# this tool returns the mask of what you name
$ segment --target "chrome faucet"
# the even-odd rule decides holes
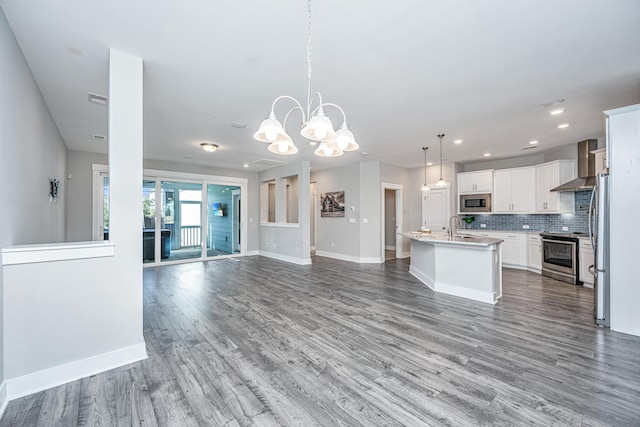
[[[460,218],[456,215],[450,217],[449,222],[449,239],[452,240],[454,235],[455,225],[456,221],[457,222],[461,229],[462,223]],[[453,226],[452,224],[452,220],[455,219]]]

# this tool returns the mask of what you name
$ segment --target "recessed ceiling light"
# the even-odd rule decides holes
[[[539,141],[537,140],[531,140],[533,141],[529,141],[530,146],[531,145],[535,145],[539,143]]]
[[[456,144],[460,144],[464,141],[462,139],[458,139],[453,141],[455,145]]]
[[[220,147],[216,144],[210,143],[201,143],[200,145],[203,150],[207,152],[214,152]]]
[[[428,166],[430,166],[434,164],[432,162],[428,162],[427,165]]]
[[[558,108],[550,111],[549,112],[550,115],[559,115],[563,113],[565,109],[563,108]]]
[[[370,153],[366,152],[361,152],[362,157],[363,156],[366,156]]]
[[[565,100],[566,99],[558,98],[560,99],[555,99],[542,104],[541,103],[541,107],[550,107],[558,105],[564,102]]]
[[[484,153],[483,155],[484,157],[488,157],[491,156],[491,153]]]
[[[242,165],[244,166],[242,167],[248,168],[249,166],[250,165],[246,163]]]
[[[556,127],[559,129],[564,129],[569,127],[571,125],[568,123],[562,123],[564,124],[560,124]]]

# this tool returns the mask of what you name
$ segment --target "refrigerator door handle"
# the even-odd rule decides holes
[[[594,201],[595,203],[595,198],[597,187],[595,185],[592,191],[589,208],[588,225],[589,237],[594,255],[596,251],[596,245],[594,233],[594,226],[595,206]]]

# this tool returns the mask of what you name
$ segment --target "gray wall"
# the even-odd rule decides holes
[[[107,154],[85,152],[73,150],[69,150],[67,154],[67,160],[68,174],[72,177],[67,179],[67,203],[66,207],[67,211],[66,223],[67,225],[67,242],[88,241],[92,240],[92,198],[93,184],[92,180],[93,176],[92,164],[107,164]]]
[[[3,198],[5,202],[0,210],[0,248],[16,244],[59,242],[64,240],[64,211],[66,164],[66,148],[62,140],[3,13],[0,8],[0,180],[4,183]],[[3,270],[0,264],[0,293],[3,299],[0,308],[0,384],[5,379],[4,364],[4,293]],[[50,204],[48,197],[48,178],[57,178],[63,182],[63,196],[56,203]],[[0,395],[0,405],[4,399]]]
[[[359,237],[360,233],[359,227],[360,217],[360,179],[358,163],[345,166],[313,172],[310,179],[317,183],[317,195],[319,199],[323,193],[341,191],[345,191],[345,218],[322,218],[318,215],[316,242],[316,250],[354,257],[360,257]],[[357,221],[351,224],[348,218],[353,218]],[[318,210],[320,205],[318,201]]]

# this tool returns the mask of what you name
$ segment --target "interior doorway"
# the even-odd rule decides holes
[[[403,213],[402,206],[403,206],[402,197],[403,186],[398,184],[388,183],[383,182],[381,196],[382,202],[381,211],[381,253],[380,257],[383,262],[388,259],[403,258],[403,237],[397,233],[403,232],[402,217]]]

